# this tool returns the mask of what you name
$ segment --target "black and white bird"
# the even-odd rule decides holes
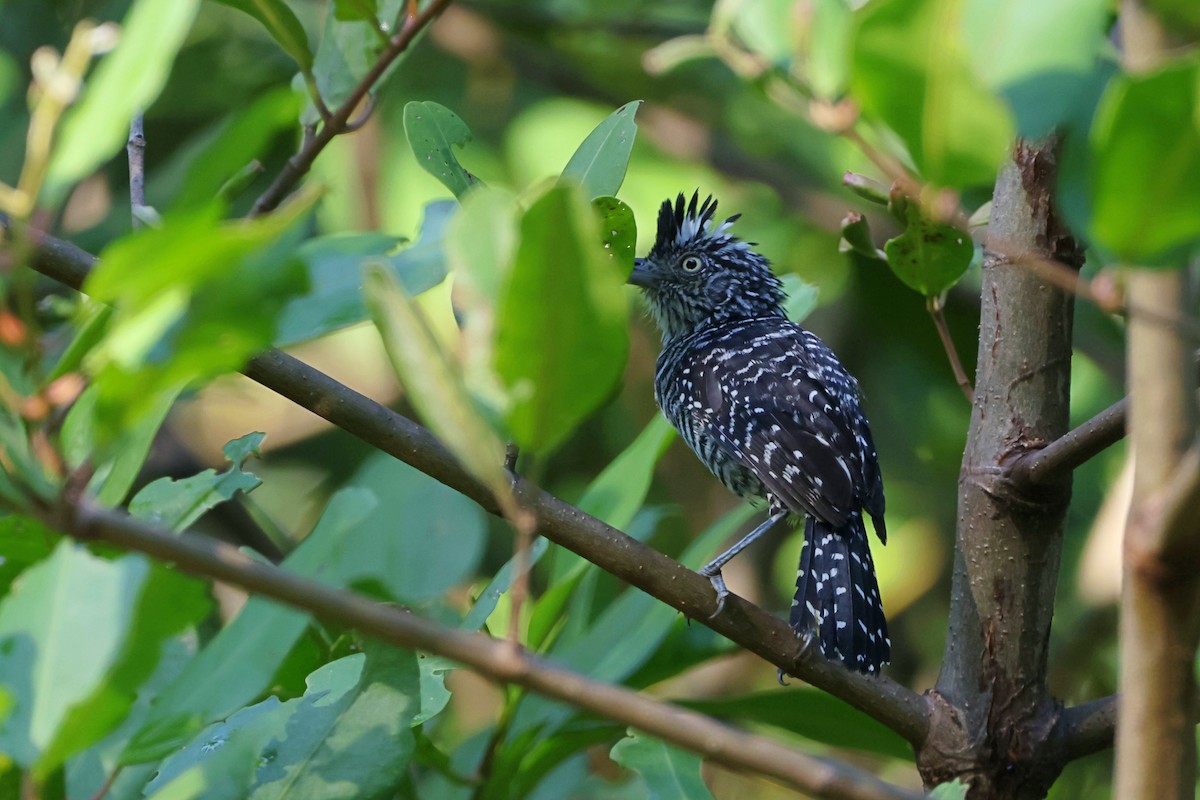
[[[767,259],[728,231],[738,216],[715,222],[716,202],[710,197],[701,204],[697,192],[688,204],[682,194],[661,204],[655,244],[646,258],[636,260],[630,282],[642,288],[664,340],[657,362],[654,391],[660,408],[702,462],[729,489],[743,498],[767,500],[768,519],[702,569],[717,591],[719,615],[729,592],[720,573],[723,565],[761,535],[791,515],[806,517],[805,536],[790,621],[795,632],[807,638],[815,631],[823,654],[855,670],[873,674],[890,659],[890,643],[863,516],[869,513],[881,542],[886,542],[884,489],[868,421],[861,408],[859,385],[819,337],[787,319],[783,308],[784,292]]]

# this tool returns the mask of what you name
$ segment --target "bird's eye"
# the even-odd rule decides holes
[[[702,267],[702,261],[700,257],[695,255],[691,255],[684,258],[681,263],[682,269],[688,273],[695,273]]]

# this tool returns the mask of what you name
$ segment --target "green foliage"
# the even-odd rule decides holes
[[[928,795],[933,800],[965,800],[969,786],[958,779],[956,781],[940,784]]]
[[[928,297],[936,297],[956,283],[970,264],[974,253],[974,245],[969,236],[951,225],[932,221],[926,218],[916,203],[903,203],[901,210],[906,226],[902,234],[887,241],[884,248],[888,263],[893,271],[906,285]]]
[[[454,152],[454,146],[463,146],[471,140],[471,133],[466,124],[451,110],[437,103],[413,101],[407,104],[404,110],[404,126],[406,135],[419,165],[449,189],[460,199],[473,186],[480,182],[460,165]]]
[[[617,109],[597,127],[581,144],[563,170],[560,179],[578,184],[583,189],[585,196],[593,198],[615,195],[624,179],[637,131],[635,114],[642,101],[633,101]]]
[[[287,54],[292,57],[302,70],[310,70],[314,64],[307,35],[302,25],[290,8],[283,0],[217,0],[215,1],[243,11],[258,20]]]
[[[644,780],[650,800],[667,800],[671,798],[712,798],[711,794],[700,777],[701,758],[693,754],[631,730],[629,735],[613,746],[610,755],[620,765],[637,773]]]

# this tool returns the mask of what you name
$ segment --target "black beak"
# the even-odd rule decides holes
[[[645,259],[639,258],[635,258],[634,268],[628,279],[627,283],[643,288],[655,288],[658,283],[657,275],[645,267]]]

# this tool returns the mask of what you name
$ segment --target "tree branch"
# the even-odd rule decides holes
[[[186,532],[176,536],[121,513],[89,506],[59,506],[49,521],[80,539],[99,541],[175,564],[188,573],[235,585],[257,595],[269,597],[404,648],[424,650],[452,659],[495,681],[515,684],[633,727],[697,753],[722,766],[762,774],[817,797],[844,800],[917,800],[923,795],[888,784],[862,769],[813,757],[766,737],[742,732],[696,712],[679,708],[627,689],[599,682],[550,664],[505,641],[443,626],[393,606],[378,603],[346,590],[328,587],[254,560],[230,545]]]
[[[299,152],[292,156],[275,180],[254,203],[248,216],[255,217],[275,209],[310,169],[316,158],[335,137],[361,126],[365,120],[365,115],[351,124],[351,118],[355,110],[398,57],[405,52],[419,33],[449,4],[450,0],[431,0],[423,12],[408,14],[402,28],[390,38],[389,44],[369,71],[359,82],[344,103],[323,120],[319,130],[312,136],[307,136]]]
[[[805,650],[787,623],[733,594],[717,619],[707,618],[714,603],[710,582],[668,557],[520,478],[513,486],[519,503],[537,515],[538,533],[704,624],[787,672],[835,696],[893,729],[916,747],[929,735],[929,699],[885,677],[868,678]],[[347,387],[285,353],[272,349],[252,358],[242,373],[375,447],[390,454],[479,503],[489,514],[501,513],[490,489],[471,475],[427,429]],[[78,290],[97,259],[66,241],[40,236],[32,267]]]
[[[1058,438],[1042,448],[1028,451],[1010,461],[1007,467],[1008,479],[1023,485],[1048,484],[1071,473],[1077,468],[1126,436],[1126,420],[1129,402],[1128,398],[1124,398],[1081,425]]]

